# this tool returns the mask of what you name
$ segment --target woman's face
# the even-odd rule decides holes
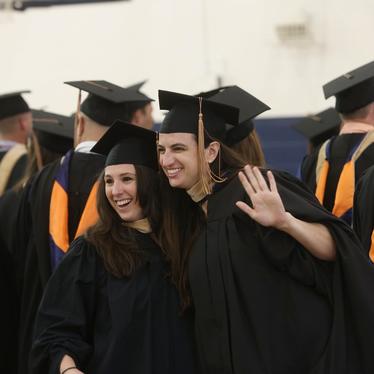
[[[129,222],[133,222],[143,218],[143,213],[137,197],[137,188],[136,173],[134,165],[130,164],[120,164],[118,165],[111,165],[106,167],[104,175],[105,191],[106,196],[110,204],[123,221]]]
[[[185,133],[175,133],[165,134],[161,133],[159,136],[158,149],[160,157],[160,165],[168,179],[171,186],[177,188],[189,189],[198,182],[199,178],[198,159],[198,151],[196,138],[193,134]]]

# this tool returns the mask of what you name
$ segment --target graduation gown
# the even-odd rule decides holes
[[[168,269],[160,248],[154,243],[149,234],[142,234],[136,231],[135,238],[144,254],[145,262],[132,276],[120,279],[113,276],[104,269],[104,265],[95,248],[82,237],[73,242],[72,247],[49,281],[37,316],[34,342],[32,354],[33,374],[58,373],[61,360],[66,353],[73,357],[79,369],[85,373],[94,374],[196,374],[193,338],[193,327],[188,316],[181,317],[179,311],[179,297],[177,291],[166,276]]]
[[[17,182],[20,181],[23,176],[24,175],[27,163],[27,155],[23,155],[18,159],[13,168],[10,174],[6,185],[5,190],[7,190],[11,188],[16,185]],[[0,162],[4,156],[5,156],[6,152],[0,152]]]
[[[17,317],[18,309],[18,302],[15,272],[15,268],[11,251],[13,247],[11,241],[12,237],[11,233],[15,226],[16,222],[16,214],[19,203],[20,195],[20,191],[8,190],[0,197],[0,289],[0,293],[2,301],[2,306],[0,309],[0,321],[2,337],[0,361],[0,372],[15,374],[17,369],[17,364],[16,355],[17,345],[18,321]]]
[[[353,133],[351,134],[343,134],[338,136],[332,141],[329,165],[330,165],[326,186],[323,204],[329,211],[332,211],[334,204],[336,191],[340,175],[347,159],[357,140],[363,137],[363,133]],[[301,179],[314,193],[316,190],[316,168],[320,147],[319,147],[310,155],[305,157],[301,166]],[[365,170],[370,166],[374,164],[374,144],[370,144],[355,162],[355,184],[359,179]]]
[[[374,360],[372,352],[374,341],[374,294],[368,285],[374,283],[374,270],[359,246],[353,233],[347,225],[323,209],[316,199],[302,183],[285,173],[276,172],[275,176],[279,192],[286,210],[296,217],[305,221],[325,223],[337,244],[337,258],[335,262],[324,262],[314,257],[290,236],[275,229],[262,227],[235,206],[235,202],[249,200],[237,176],[226,183],[220,190],[209,197],[206,223],[192,251],[189,263],[189,279],[195,311],[195,322],[196,336],[202,372],[206,374],[220,373],[225,374],[323,374],[374,373]]]
[[[354,199],[353,220],[353,227],[363,246],[366,253],[369,254],[372,243],[372,236],[374,228],[374,166],[373,166],[368,169],[359,181],[356,187]],[[374,258],[372,258],[373,262]]]
[[[28,358],[31,348],[31,344],[34,321],[37,309],[47,282],[51,274],[51,263],[49,241],[49,213],[50,199],[56,171],[60,164],[60,160],[46,166],[28,185],[22,195],[20,206],[17,216],[17,233],[14,243],[15,260],[18,277],[17,281],[20,297],[20,321],[18,357],[24,357],[19,362],[20,367],[18,372],[23,374],[28,373]],[[68,196],[69,206],[68,214],[69,220],[69,234],[75,232],[81,215],[92,187],[103,167],[105,159],[101,155],[75,152],[71,160],[69,178],[69,192]]]

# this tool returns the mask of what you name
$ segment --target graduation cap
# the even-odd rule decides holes
[[[89,96],[80,104],[80,93],[78,101],[78,112],[81,111],[91,119],[101,125],[108,126],[112,125],[117,119],[127,122],[131,120],[131,116],[135,110],[144,106],[152,101],[152,99],[140,92],[138,87],[141,87],[142,83],[125,88],[116,85],[106,81],[100,80],[94,81],[82,81],[64,82],[67,84],[77,88],[81,91],[89,92]]]
[[[238,125],[239,112],[238,108],[229,105],[211,101],[209,98],[205,98],[187,95],[169,91],[159,90],[159,102],[161,110],[169,110],[163,121],[160,129],[160,133],[190,133],[198,135],[199,131],[198,125],[199,119],[199,114],[202,114],[204,129],[209,136],[222,141],[225,139],[226,127],[227,122],[233,125]]]
[[[40,110],[36,110],[32,109],[33,121],[33,130],[35,131],[38,141],[44,148],[57,153],[64,154],[73,147],[74,127],[74,118],[53,113]]]
[[[22,94],[31,92],[28,90],[22,90],[24,91],[19,91],[0,95],[0,120],[20,114],[25,113],[30,111],[29,107],[25,100],[23,99]]]
[[[158,159],[156,143],[156,132],[118,120],[107,130],[107,131],[91,150],[93,152],[106,156],[106,166],[120,164],[132,164],[145,166],[158,171]]]
[[[155,101],[141,92],[140,90],[147,81],[148,80],[144,80],[135,84],[125,87],[126,90],[133,93],[133,97],[138,97],[138,101],[143,101],[148,102]]]
[[[224,90],[225,89],[232,87],[233,87],[232,85],[230,86],[226,86],[218,87],[218,88],[207,91],[200,92],[200,93],[194,96],[198,97],[209,98]]]
[[[225,144],[230,146],[235,144],[242,140],[250,134],[254,127],[252,119],[262,113],[270,109],[270,107],[249,93],[238,86],[234,85],[234,86],[225,87],[218,89],[209,96],[209,100],[213,102],[235,106],[240,109],[239,118],[239,125],[231,127],[231,129],[226,129],[226,133]]]
[[[331,81],[323,86],[324,95],[326,99],[332,96],[336,96],[336,103],[335,107],[337,111],[344,114],[352,112],[365,106],[374,101],[374,61],[373,61],[341,76]]]
[[[341,121],[339,114],[334,108],[329,108],[312,116],[305,117],[302,121],[292,126],[293,128],[307,138],[313,145],[315,147],[322,143],[326,140],[339,133]]]

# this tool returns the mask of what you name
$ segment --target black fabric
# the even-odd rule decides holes
[[[374,60],[349,72],[327,83],[323,87],[325,98],[328,98],[332,96],[336,96],[336,103],[335,107],[338,112],[343,113],[349,113],[365,106],[374,101]]]
[[[33,130],[37,137],[39,144],[50,151],[57,152],[63,155],[73,148],[74,126],[75,118],[70,116],[64,116],[59,114],[32,109],[33,119]]]
[[[14,241],[15,258],[17,275],[17,285],[20,296],[20,323],[18,357],[24,358],[19,363],[19,374],[28,373],[28,358],[31,347],[31,341],[34,321],[37,309],[41,299],[43,291],[51,274],[49,239],[49,212],[50,200],[55,173],[60,164],[59,160],[47,166],[35,177],[29,183],[22,195],[20,206],[17,215],[17,229]],[[69,223],[69,232],[70,238],[74,235],[91,188],[104,165],[104,158],[98,155],[82,153],[73,153],[70,166],[68,201]]]
[[[27,103],[22,96],[23,93],[28,93],[31,91],[18,91],[20,92],[9,93],[0,95],[0,120],[14,116],[20,114],[25,113],[31,111]]]
[[[254,127],[253,121],[252,120],[248,120],[243,122],[236,126],[231,126],[231,128],[227,129],[225,138],[224,143],[230,147],[238,143],[247,137],[253,131]]]
[[[116,121],[110,128],[101,138],[91,150],[93,152],[101,154],[106,156],[105,166],[120,164],[133,164],[145,166],[158,171],[158,157],[156,145],[156,132],[131,124],[121,121]]]
[[[121,87],[106,81],[74,81],[65,83],[89,93],[87,97],[80,106],[80,110],[86,115],[94,121],[104,126],[110,126],[118,119],[126,122],[131,121],[134,112],[139,109],[143,108],[153,100],[139,91],[144,81],[126,88]]]
[[[329,108],[314,115],[306,117],[296,124],[292,126],[293,128],[305,137],[316,147],[328,139],[335,135],[338,135],[341,122],[340,114],[333,108]]]
[[[36,323],[36,337],[32,353],[33,369],[32,373],[59,373],[58,367],[64,354],[70,354],[84,373],[137,374],[196,374],[193,338],[193,327],[189,318],[179,316],[179,298],[176,290],[165,276],[168,270],[160,248],[150,239],[149,235],[137,233],[136,239],[146,258],[146,263],[129,278],[115,278],[105,270],[103,264],[94,247],[82,238],[74,242],[71,249],[49,281],[39,311]]]
[[[18,326],[17,319],[18,307],[18,302],[15,273],[15,268],[11,252],[13,248],[11,241],[12,237],[10,234],[15,227],[16,219],[16,214],[20,196],[19,192],[8,190],[0,197],[0,219],[1,223],[0,228],[0,293],[2,301],[2,305],[0,309],[0,329],[2,336],[2,342],[0,345],[1,352],[0,359],[0,372],[14,374],[17,372],[17,358],[16,360]]]
[[[196,97],[169,91],[159,90],[159,104],[161,110],[169,110],[163,121],[160,129],[160,133],[190,133],[198,135],[198,125],[200,106],[200,98]],[[201,111],[203,115],[204,129],[213,138],[224,141],[226,133],[226,124],[230,124],[234,126],[238,125],[239,113],[239,108],[229,105],[211,101],[209,98],[201,98]]]
[[[338,181],[341,171],[348,156],[352,148],[360,137],[362,137],[362,134],[344,134],[336,137],[331,147],[330,160],[331,158],[325,193],[324,206],[331,211],[333,206]],[[301,178],[314,193],[316,189],[316,165],[318,158],[319,147],[310,155],[305,157],[302,163],[301,170]],[[374,164],[374,144],[371,144],[361,155],[355,162],[355,181],[356,183],[368,167]]]
[[[131,119],[133,112],[131,105],[128,103],[114,103],[110,101],[104,99],[90,94],[82,104],[81,103],[80,111],[86,115],[92,120],[101,125],[109,127],[117,120],[121,120],[126,122],[131,121]],[[148,102],[142,104],[142,108],[149,103]]]
[[[250,120],[264,112],[270,109],[270,107],[252,95],[248,92],[239,87],[234,85],[234,86],[224,88],[218,92],[214,94],[209,96],[209,100],[216,103],[228,105],[240,108],[239,121],[237,122],[241,123]]]
[[[353,228],[360,240],[366,253],[369,253],[371,245],[371,238],[374,227],[374,165],[373,167],[368,168],[356,186],[354,199],[353,218]]]
[[[6,185],[5,190],[8,190],[15,186],[21,179],[24,175],[27,163],[27,155],[25,154],[18,159],[13,168],[10,174]],[[5,156],[6,152],[0,152],[0,162],[4,156]]]
[[[189,278],[195,310],[195,323],[198,348],[203,374],[219,373],[230,374],[264,373],[271,374],[373,373],[374,361],[372,353],[374,324],[374,295],[368,287],[374,280],[374,270],[361,249],[353,233],[347,225],[324,210],[304,185],[288,174],[277,172],[275,176],[279,192],[287,210],[299,219],[326,224],[337,245],[337,260],[331,264],[315,258],[291,237],[275,229],[262,227],[253,221],[235,206],[237,200],[249,201],[237,177],[208,200],[208,212],[206,224],[192,252],[189,265]]]
[[[70,241],[74,240],[75,233],[85,206],[93,185],[96,181],[104,167],[104,159],[102,156],[85,153],[74,153],[71,160],[70,167],[68,199],[69,203],[69,237]]]
[[[348,114],[354,111],[364,107],[374,101],[374,78],[372,78],[359,84],[340,93],[336,94],[336,103],[335,107],[337,111],[344,114]]]

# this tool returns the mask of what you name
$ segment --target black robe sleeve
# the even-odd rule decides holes
[[[314,288],[320,293],[324,295],[331,295],[331,280],[332,270],[331,263],[319,259],[315,257],[299,243],[288,234],[271,227],[265,227],[251,220],[244,212],[239,212],[235,214],[243,221],[245,225],[252,224],[256,233],[262,250],[269,262],[280,271],[287,272],[289,276],[307,286]],[[277,184],[279,193],[287,211],[297,218],[306,221],[323,223],[323,219],[328,227],[329,220],[335,222],[336,218],[322,208],[306,185],[301,182],[287,173],[273,171]],[[245,196],[246,203],[251,204],[249,197]]]
[[[13,168],[9,177],[8,182],[7,180],[6,190],[10,189],[13,187],[21,180],[24,175],[26,169],[27,163],[27,159],[28,159],[27,155],[23,155],[18,159]]]
[[[372,348],[374,344],[374,294],[370,286],[374,283],[374,268],[352,230],[346,223],[335,217],[320,205],[314,195],[309,193],[305,186],[287,173],[275,173],[278,189],[286,209],[297,218],[310,222],[318,222],[326,225],[330,232],[336,244],[337,256],[335,261],[328,264],[332,274],[321,277],[322,272],[320,265],[321,261],[316,260],[313,256],[308,255],[308,265],[299,268],[303,270],[310,268],[309,277],[313,274],[314,268],[318,270],[314,279],[324,279],[324,283],[331,275],[331,293],[327,292],[333,308],[333,329],[331,347],[335,352],[331,355],[332,361],[328,365],[334,368],[333,372],[356,373],[374,373],[374,361],[372,353]],[[290,271],[295,274],[294,265],[295,254],[287,258],[286,265]],[[297,262],[297,266],[302,265],[301,255]],[[272,232],[265,240],[269,240],[271,235],[280,235]],[[276,249],[283,251],[279,244]],[[279,258],[279,252],[275,255]],[[347,352],[345,356],[341,354]],[[328,287],[324,289],[328,291]]]
[[[354,199],[353,216],[353,227],[363,246],[366,254],[369,254],[371,243],[371,238],[374,227],[374,166],[368,169],[362,178],[361,178],[356,186]]]
[[[84,239],[80,238],[72,243],[71,248],[48,282],[45,294],[40,305],[36,320],[34,340],[31,356],[32,368],[32,373],[59,373],[59,367],[65,353],[73,358],[78,368],[84,367],[92,352],[92,343],[93,321],[95,310],[96,252]]]

